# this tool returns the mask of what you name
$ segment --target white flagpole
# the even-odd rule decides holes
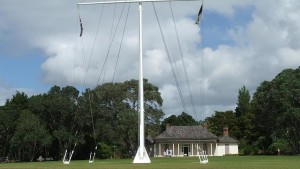
[[[145,148],[144,139],[144,101],[143,80],[143,51],[142,47],[143,42],[142,31],[142,2],[158,2],[179,1],[201,1],[199,0],[114,0],[110,1],[102,1],[96,2],[78,3],[78,5],[87,5],[104,4],[125,3],[139,3],[139,54],[139,103],[140,116],[139,129],[139,147],[135,157],[133,163],[151,163],[150,159],[147,152]]]
[[[139,107],[140,113],[139,132],[139,147],[135,157],[133,163],[151,163],[150,159],[147,152],[145,148],[144,139],[144,99],[143,80],[143,42],[142,21],[142,2],[139,2]]]

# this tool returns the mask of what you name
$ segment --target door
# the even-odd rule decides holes
[[[184,155],[185,156],[189,156],[190,149],[190,145],[188,144],[183,144],[182,147],[182,151]]]
[[[207,143],[204,143],[203,145],[203,149],[206,153],[207,154],[208,154],[208,150]]]
[[[229,154],[229,144],[225,144],[225,155]]]
[[[188,156],[189,151],[189,147],[184,147],[184,155]]]

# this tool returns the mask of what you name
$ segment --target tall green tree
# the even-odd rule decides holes
[[[75,143],[83,142],[83,135],[79,135],[79,131],[82,127],[83,123],[77,123],[79,111],[78,104],[79,91],[75,88],[71,86],[61,87],[57,86],[53,86],[48,92],[42,95],[32,96],[29,100],[29,106],[30,110],[40,118],[42,122],[46,124],[49,132],[53,138],[53,141],[51,149],[50,156],[56,159],[61,159],[63,155],[65,149],[73,147]],[[79,140],[79,136],[81,137]]]
[[[243,142],[249,143],[252,137],[253,123],[254,116],[253,113],[252,114],[250,110],[251,102],[250,98],[251,99],[249,91],[244,85],[240,90],[239,88],[238,97],[237,106],[235,110],[235,114],[237,118],[238,122],[238,127],[240,132],[238,133],[237,138],[237,139],[241,140],[241,138]]]
[[[92,112],[93,121],[89,120],[92,123],[87,122],[91,132],[93,124],[95,124],[95,137],[92,132],[88,137],[95,141],[112,146],[117,146],[122,153],[130,156],[133,155],[137,148],[138,144],[138,109],[139,111],[138,102],[138,80],[130,80],[123,83],[108,83],[97,86],[94,90],[87,91],[84,93],[80,103],[80,107],[84,107],[88,112]],[[145,124],[146,136],[159,132],[159,124],[164,114],[161,109],[162,103],[162,99],[157,87],[151,84],[144,78],[144,92]]]
[[[13,135],[15,127],[15,122],[13,118],[14,117],[10,115],[8,111],[6,111],[1,108],[0,111],[0,137],[1,153],[1,157],[6,157],[8,154],[10,145],[10,141]]]
[[[273,80],[269,82],[265,81],[259,86],[254,94],[251,105],[252,111],[255,115],[255,126],[256,138],[263,138],[261,142],[263,143],[263,150],[269,150],[272,143],[280,138],[286,139],[290,144],[293,153],[299,152],[299,148],[293,143],[295,138],[298,138],[299,133],[295,133],[296,137],[292,137],[282,136],[285,132],[289,133],[295,129],[295,127],[291,125],[283,125],[287,117],[294,117],[293,125],[299,123],[297,116],[297,110],[300,106],[300,71],[300,67],[297,69],[287,69],[278,74]]]
[[[17,121],[17,125],[16,130],[12,139],[11,144],[15,151],[17,151],[20,156],[21,157],[19,157],[15,159],[28,160],[33,161],[36,157],[42,154],[43,149],[51,144],[51,140],[52,138],[46,129],[46,126],[42,123],[38,117],[29,111],[28,110],[26,112],[26,110],[22,112]]]
[[[277,137],[282,138],[288,141],[289,144],[294,153],[300,154],[300,133],[299,135],[300,128],[300,108],[290,108],[292,109],[288,109],[278,120],[279,125],[283,126],[277,134]]]
[[[242,88],[240,88],[238,92],[238,96],[237,107],[236,106],[235,113],[236,117],[239,117],[249,112],[250,106],[250,94],[248,88],[247,90],[245,86],[242,86]]]
[[[28,97],[24,92],[20,92],[18,91],[14,94],[12,98],[7,100],[4,106],[1,107],[0,114],[1,118],[0,123],[0,132],[4,134],[2,137],[2,145],[1,143],[2,149],[2,155],[5,156],[9,156],[7,155],[13,156],[13,153],[10,145],[12,141],[13,136],[15,132],[17,124],[17,119],[18,119],[21,112],[28,109]]]
[[[229,111],[223,112],[216,111],[211,117],[207,117],[205,120],[208,125],[208,129],[213,133],[218,136],[224,135],[223,134],[223,129],[224,127],[228,127],[229,129],[230,136],[234,138],[237,138],[238,135],[240,131],[239,132],[238,124],[238,120],[235,115],[233,111]]]

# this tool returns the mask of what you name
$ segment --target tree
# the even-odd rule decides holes
[[[89,112],[92,112],[93,120],[87,120],[88,128],[92,131],[93,122],[95,125],[95,137],[91,132],[89,135],[90,139],[109,145],[119,147],[125,156],[132,156],[136,150],[138,145],[138,80],[130,80],[123,83],[106,83],[98,86],[93,90],[88,90],[82,94],[84,95],[80,100],[80,106]],[[164,114],[161,109],[162,103],[162,99],[157,87],[151,84],[144,78],[144,88],[145,126],[146,134],[152,135],[159,132],[159,123]]]
[[[0,117],[1,115],[0,122],[0,132],[4,134],[1,140],[2,152],[2,156],[8,156],[8,155],[12,156],[14,155],[11,151],[10,147],[11,140],[13,137],[17,124],[17,120],[19,117],[20,112],[25,111],[28,107],[28,96],[23,92],[21,92],[17,91],[15,95],[13,95],[12,99],[8,99],[3,107],[1,107],[0,112]]]
[[[255,116],[255,129],[256,139],[260,138],[264,138],[263,143],[263,150],[269,150],[273,142],[279,139],[286,139],[286,141],[290,142],[291,148],[294,153],[300,152],[297,144],[293,144],[295,138],[299,138],[299,132],[294,134],[296,135],[292,137],[282,134],[287,132],[289,133],[296,128],[292,128],[285,124],[291,122],[294,124],[299,124],[300,122],[297,117],[298,113],[298,109],[300,106],[300,66],[297,70],[289,69],[284,70],[276,76],[273,80],[269,82],[265,81],[259,86],[253,96],[251,104],[251,109]],[[288,117],[293,117],[293,121],[287,121]]]
[[[252,136],[253,124],[254,115],[251,113],[250,108],[250,96],[249,92],[244,85],[241,89],[239,89],[238,95],[238,99],[237,106],[235,110],[235,116],[237,117],[238,123],[239,133],[237,133],[237,139],[241,141],[239,142],[245,142],[245,144],[248,144],[250,141]],[[242,145],[241,148],[243,149]]]
[[[190,125],[198,125],[198,122],[190,115],[184,112],[183,112],[178,116],[177,117],[179,122],[180,120],[181,125],[185,126]]]
[[[175,126],[179,126],[180,122],[178,122],[178,119],[176,115],[172,115],[164,119],[161,123],[161,128],[160,132],[162,132],[166,130],[166,126],[168,125]]]
[[[249,112],[250,106],[250,94],[248,90],[247,90],[245,86],[243,86],[240,90],[239,88],[238,95],[238,100],[236,110],[235,108],[235,113],[236,117],[239,117]]]
[[[51,144],[51,137],[46,129],[45,125],[41,123],[38,117],[30,112],[31,111],[23,111],[17,121],[18,126],[17,124],[16,130],[12,139],[11,143],[14,148],[18,153],[16,154],[20,154],[22,151],[22,155],[18,158],[16,159],[24,158],[21,160],[28,160],[33,161],[38,154],[36,153],[42,153],[42,149],[47,146]]]
[[[138,88],[138,80],[131,80],[121,83],[108,83],[97,86],[94,90],[87,89],[79,97],[79,91],[75,88],[71,86],[62,87],[54,86],[46,93],[33,96],[28,98],[25,93],[18,92],[0,108],[0,146],[1,156],[10,156],[16,159],[29,160],[33,160],[38,153],[45,157],[52,157],[57,160],[62,158],[65,149],[71,149],[76,142],[77,145],[73,159],[87,159],[92,148],[101,143],[97,153],[102,153],[102,157],[106,157],[108,150],[117,150],[120,156],[128,157],[134,155],[138,145]],[[144,78],[145,112],[145,125],[146,135],[156,135],[159,131],[159,125],[164,114],[161,108],[163,101],[157,87],[151,84]],[[30,131],[30,135],[25,133]]]
[[[80,112],[78,106],[78,101],[79,91],[75,88],[71,86],[68,86],[61,88],[58,86],[53,86],[47,93],[42,95],[32,96],[29,100],[29,107],[32,112],[39,117],[42,122],[46,124],[49,132],[54,139],[49,153],[50,156],[56,159],[61,159],[65,149],[70,148],[76,143],[84,143],[82,136],[79,132],[83,125],[82,122],[80,123],[77,121],[83,121],[78,118]]]
[[[274,124],[275,124],[276,118],[274,112],[275,114],[275,109],[273,105],[271,99],[273,98],[270,96],[271,90],[271,83],[265,81],[258,87],[256,92],[254,93],[252,102],[251,103],[252,111],[255,115],[254,120],[255,118],[254,131],[256,133],[252,133],[256,136],[252,139],[254,140],[258,140],[258,138],[264,138],[264,143],[265,143],[262,147],[263,149],[267,149],[272,142],[272,140],[271,136],[276,128]]]
[[[228,127],[230,132],[230,136],[237,138],[238,134],[239,134],[238,121],[233,111],[229,111],[223,112],[216,111],[215,114],[210,117],[207,117],[205,120],[208,125],[208,129],[213,133],[218,136],[223,135],[223,129],[224,127]]]
[[[9,112],[6,111],[1,108],[0,111],[0,137],[1,153],[1,157],[6,157],[9,151],[9,144],[14,132],[15,124],[15,120],[14,122],[13,116],[10,115]]]
[[[299,135],[300,127],[300,108],[292,108],[286,111],[278,120],[279,125],[283,126],[280,132],[278,132],[278,136],[281,138],[286,139],[289,144],[293,153],[298,154],[300,153],[300,133]]]
[[[166,125],[177,126],[186,126],[199,125],[199,123],[190,115],[184,112],[183,111],[180,115],[176,116],[177,115],[172,115],[162,121],[161,126],[161,132],[165,131],[166,127]]]

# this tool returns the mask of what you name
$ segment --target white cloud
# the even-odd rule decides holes
[[[199,48],[201,39],[199,26],[194,25],[193,18],[200,8],[200,2],[172,2],[173,8],[187,72],[197,112],[203,112],[204,117],[208,116],[216,110],[221,111],[234,110],[239,88],[245,85],[252,93],[263,80],[271,80],[282,70],[288,68],[297,68],[300,64],[300,27],[299,12],[300,1],[292,0],[282,1],[278,0],[250,1],[231,0],[225,1],[212,0],[204,2],[205,11],[214,12],[227,17],[229,21],[238,18],[240,10],[249,6],[253,7],[250,20],[245,20],[246,24],[240,25],[231,25],[226,32],[235,44],[220,44],[216,47]],[[15,5],[16,1],[8,1],[0,5],[1,14],[5,17],[0,19],[0,35],[10,27],[14,27],[9,32],[13,39],[22,39],[23,46],[41,49],[48,58],[41,66],[43,70],[43,81],[49,84],[66,85],[75,83],[83,85],[86,70],[89,66],[86,79],[86,86],[95,86],[98,80],[108,82],[112,79],[124,22],[125,12],[124,14],[108,56],[108,49],[110,38],[116,27],[117,20],[113,20],[112,14],[114,6],[106,6],[103,15],[105,19],[101,21],[99,34],[95,44],[94,54],[89,62],[102,6],[80,6],[80,13],[84,27],[84,56],[82,50],[82,39],[78,39],[79,25],[77,20],[76,2],[71,3],[62,1],[49,1],[41,3],[33,0],[24,2],[19,5]],[[172,72],[159,29],[151,4],[144,4],[144,57],[145,77],[152,83],[159,86],[164,102],[164,110],[168,115],[181,113],[183,108],[173,77]],[[115,81],[121,81],[138,78],[138,24],[137,5],[132,5],[130,12],[121,52],[115,77]],[[156,5],[162,28],[174,66],[188,110],[191,115],[201,117],[201,115],[194,115],[189,98],[187,84],[179,51],[168,2]],[[116,16],[120,16],[122,5],[118,5]],[[102,69],[107,55],[109,60],[105,69]],[[205,20],[215,18],[209,18],[205,14]],[[209,37],[216,39],[223,37]],[[110,27],[114,21],[114,27]],[[12,44],[18,42],[12,40]]]
[[[13,95],[15,95],[17,91],[19,92],[23,92],[29,97],[33,95],[38,94],[38,92],[34,90],[25,88],[16,88],[12,87],[9,83],[4,80],[0,79],[0,106],[1,106],[5,105],[6,101],[12,99]]]
[[[255,0],[242,0],[244,1],[236,0],[228,0],[224,1],[220,0],[212,0],[208,1],[204,1],[204,7],[207,7],[208,10],[211,10],[217,12],[221,14],[230,17],[234,17],[232,16],[237,15],[236,13],[236,9],[238,8],[242,8],[255,3]]]

